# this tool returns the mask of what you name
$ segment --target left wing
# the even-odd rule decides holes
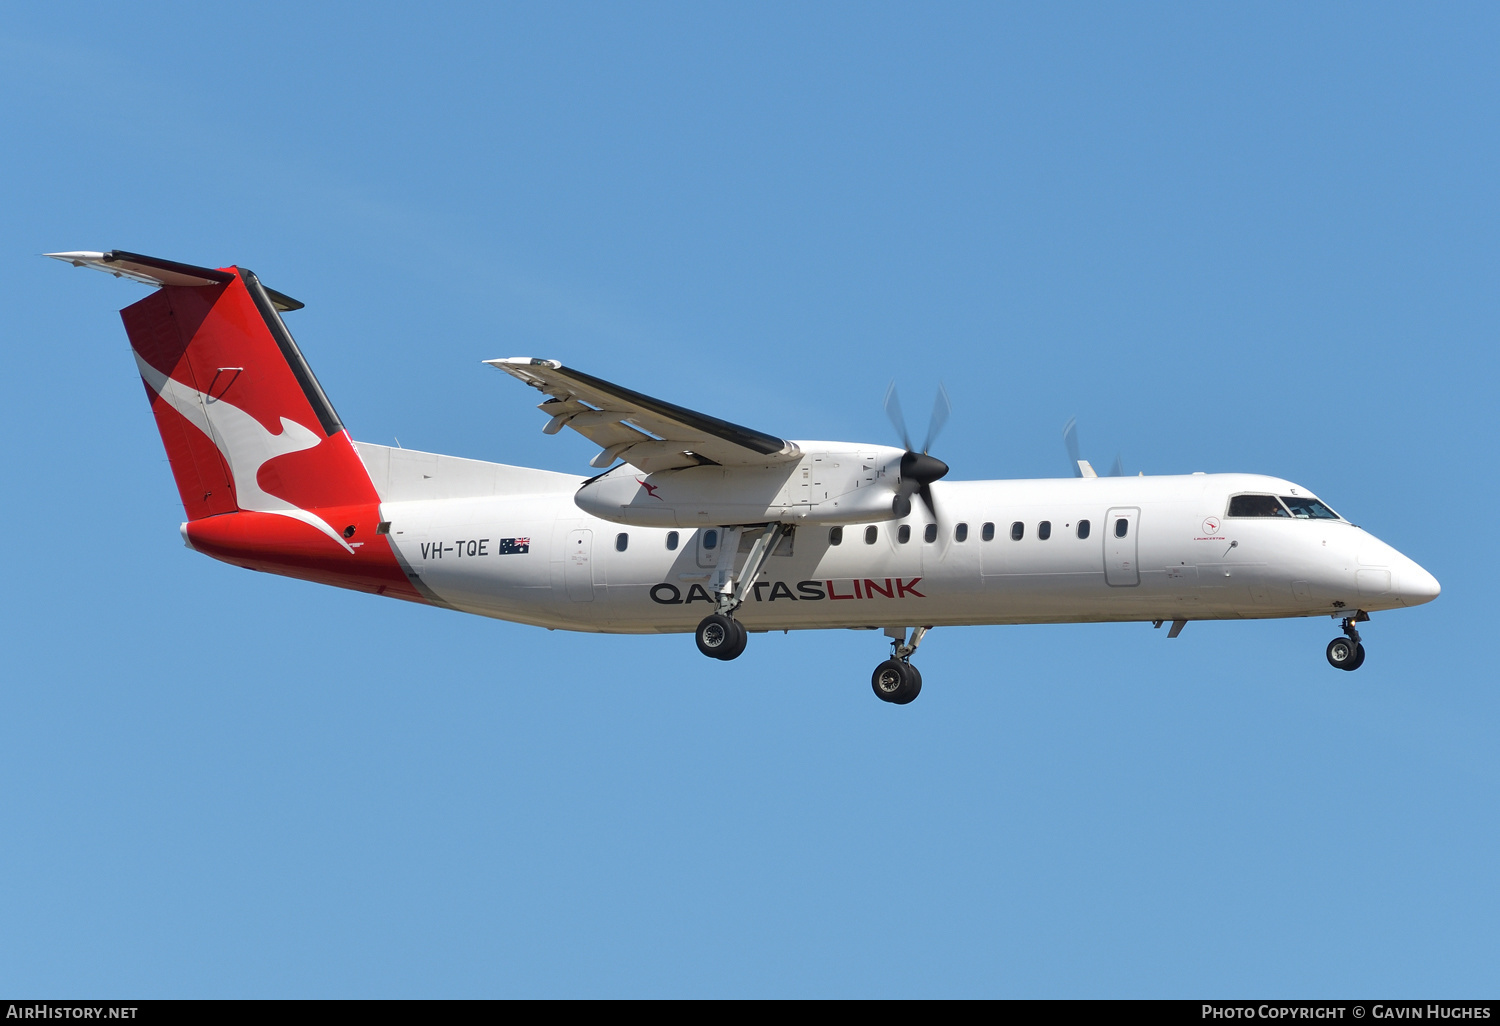
[[[551,396],[537,407],[552,416],[544,431],[552,435],[567,425],[603,448],[590,464],[596,468],[607,468],[618,458],[646,473],[705,464],[762,466],[799,459],[802,451],[790,441],[665,402],[565,367],[556,361],[519,357],[484,361]]]

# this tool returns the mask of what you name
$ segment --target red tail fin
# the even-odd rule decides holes
[[[339,419],[285,327],[269,296],[252,272],[228,268],[225,282],[194,286],[168,285],[121,312],[190,521],[234,510],[269,512],[378,501],[374,488]]]
[[[116,251],[54,255],[161,286],[160,290],[121,312],[189,521],[183,532],[194,549],[238,565],[421,601],[379,530],[379,497],[352,442],[278,313],[302,305],[263,286],[252,272],[239,268],[207,269]]]

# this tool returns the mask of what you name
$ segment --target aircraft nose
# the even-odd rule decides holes
[[[1399,573],[1398,585],[1400,598],[1406,605],[1411,606],[1427,603],[1437,598],[1442,590],[1440,584],[1434,576],[1413,561],[1407,560]]]

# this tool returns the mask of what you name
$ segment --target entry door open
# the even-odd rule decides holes
[[[592,530],[579,529],[569,532],[565,556],[564,573],[569,599],[576,601],[593,601],[593,579],[591,553],[592,539]]]
[[[1139,584],[1138,553],[1139,508],[1113,508],[1108,511],[1104,525],[1105,567],[1107,584],[1111,586],[1135,586]]]

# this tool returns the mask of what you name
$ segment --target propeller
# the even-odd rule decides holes
[[[1074,477],[1083,477],[1084,473],[1076,429],[1076,416],[1068,420],[1063,429],[1063,438],[1069,457],[1069,464]],[[1107,475],[1112,477],[1124,475],[1121,456],[1117,453],[1114,461]]]
[[[900,479],[892,510],[897,518],[905,518],[912,510],[911,499],[913,494],[919,495],[935,519],[936,511],[930,489],[931,483],[944,477],[950,469],[946,463],[927,454],[951,415],[951,403],[944,387],[940,383],[921,452],[915,451],[912,446],[894,380],[886,392],[884,407],[906,450],[900,462]]]
[[[1069,457],[1069,464],[1074,477],[1082,477],[1083,473],[1080,465],[1081,459],[1076,427],[1076,417],[1071,417],[1067,422],[1063,430],[1063,438]]]

